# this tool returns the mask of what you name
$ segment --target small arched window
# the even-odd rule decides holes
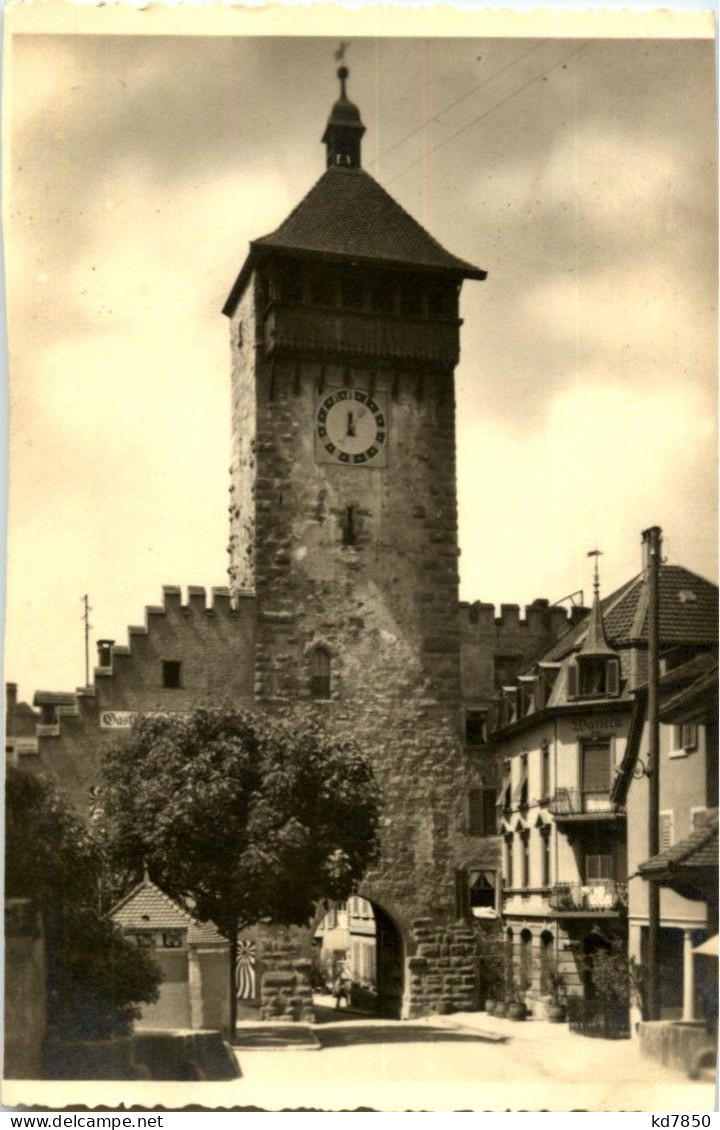
[[[319,646],[312,652],[310,660],[311,692],[312,699],[330,699],[330,683],[331,659],[329,651],[324,646]]]

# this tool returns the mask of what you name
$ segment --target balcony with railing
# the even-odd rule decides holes
[[[575,822],[607,820],[620,820],[625,818],[625,810],[619,810],[612,800],[609,791],[593,791],[576,788],[558,788],[548,807],[558,823],[569,821]]]
[[[557,913],[580,916],[585,915],[620,914],[627,910],[627,883],[609,879],[587,881],[586,883],[563,883],[553,886],[549,896],[549,906]]]
[[[349,358],[355,357],[386,358],[398,361],[421,362],[446,368],[455,366],[459,355],[459,320],[454,318],[434,319],[417,317],[401,319],[391,314],[332,307],[316,307],[276,302],[267,309],[264,326],[265,348],[268,355],[311,351],[321,348]]]

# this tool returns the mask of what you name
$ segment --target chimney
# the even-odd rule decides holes
[[[97,639],[98,661],[98,666],[102,668],[110,668],[112,665],[112,647],[116,641],[109,639]]]
[[[642,568],[643,572],[647,572],[650,567],[653,550],[656,550],[660,542],[661,531],[660,527],[654,526],[647,529],[642,532]]]
[[[13,682],[6,682],[6,715],[5,722],[7,731],[11,733],[12,720],[17,704],[17,684]]]

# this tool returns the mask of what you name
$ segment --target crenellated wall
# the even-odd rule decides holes
[[[58,783],[69,800],[81,810],[85,810],[97,773],[102,745],[127,733],[135,711],[183,711],[197,704],[228,702],[237,706],[250,706],[253,698],[253,648],[255,607],[253,597],[241,596],[232,601],[227,587],[212,588],[210,604],[202,587],[190,586],[184,604],[180,587],[165,586],[162,605],[145,607],[145,624],[128,628],[128,645],[113,645],[110,666],[95,667],[92,686],[77,690],[74,703],[56,707],[54,722],[37,726],[37,752],[20,756],[19,768],[46,774]],[[166,659],[181,663],[181,685],[176,688],[163,687],[163,663]]]
[[[482,705],[488,704],[497,688],[495,676],[496,660],[516,660],[519,673],[542,654],[571,627],[587,614],[587,609],[576,607],[570,610],[560,605],[550,606],[546,599],[538,599],[524,608],[524,619],[517,604],[501,604],[499,617],[493,603],[460,603],[461,689],[463,701],[467,704]]]

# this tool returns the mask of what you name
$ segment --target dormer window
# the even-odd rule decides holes
[[[620,692],[620,671],[619,658],[612,656],[584,656],[580,655],[568,665],[568,698],[590,698],[617,697]]]

